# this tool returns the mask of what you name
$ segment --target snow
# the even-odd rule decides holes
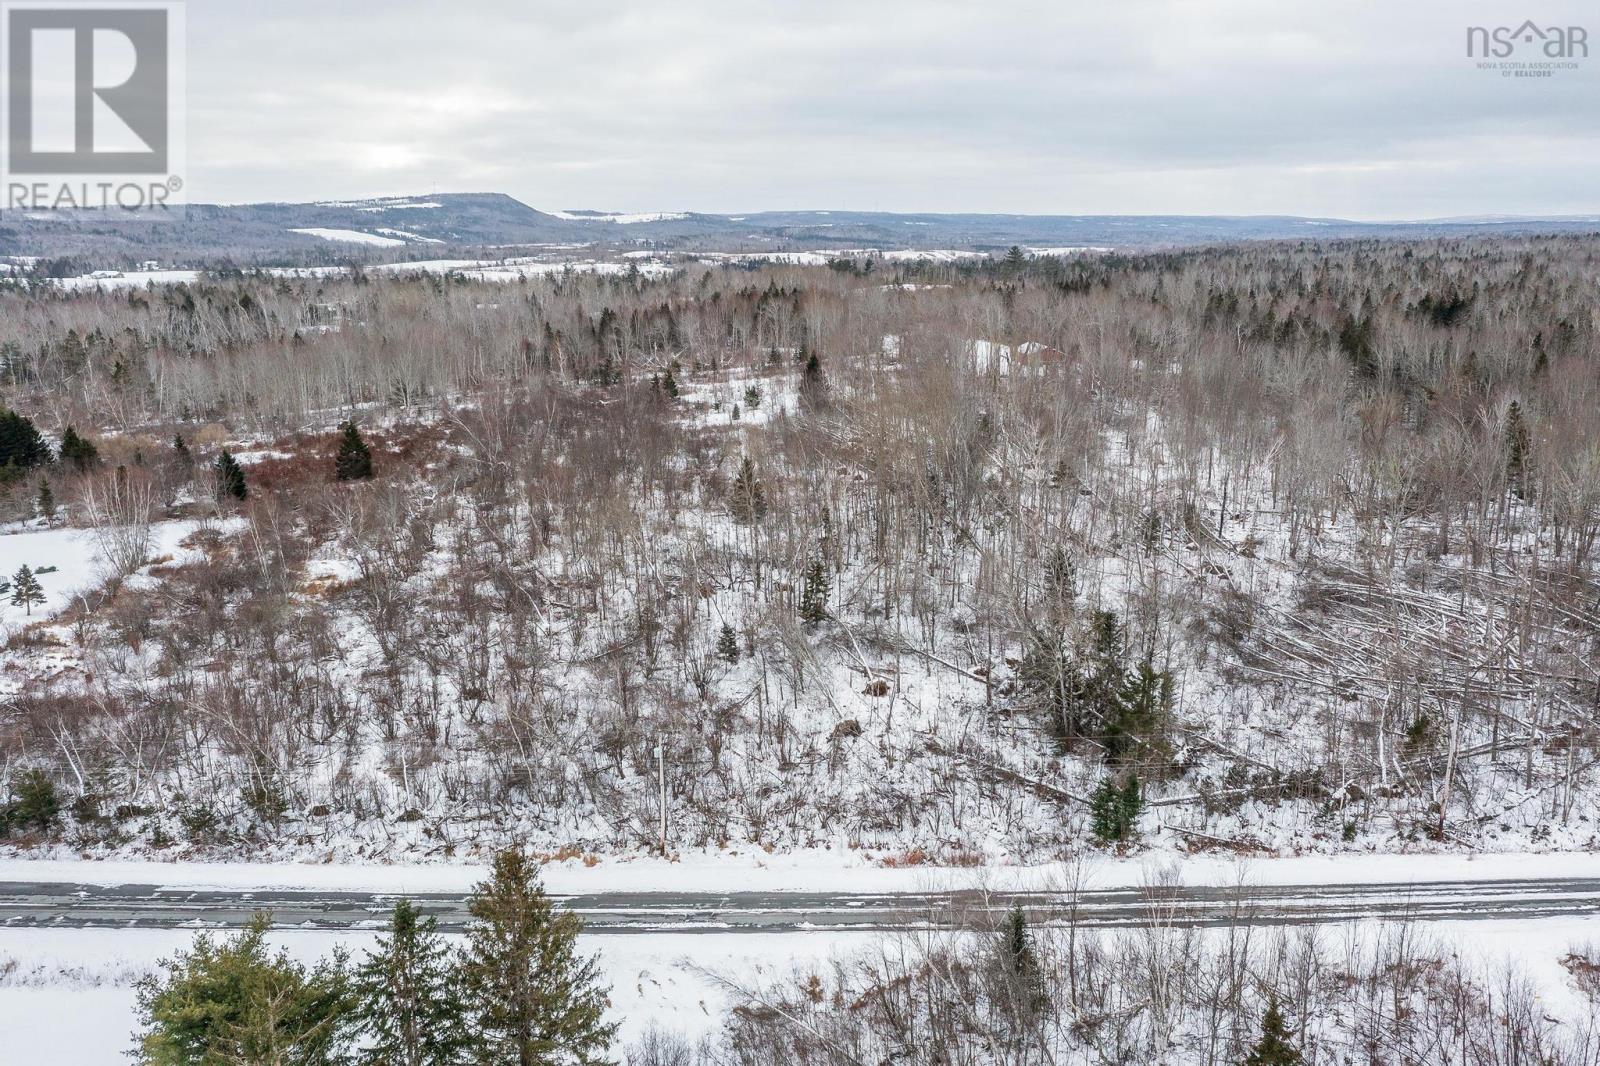
[[[414,242],[440,244],[447,243],[441,239],[427,237],[403,230],[385,227],[377,227],[376,232],[384,235]]]
[[[50,283],[64,289],[74,291],[90,289],[120,289],[150,285],[179,284],[191,284],[198,279],[200,272],[196,270],[167,269],[117,272],[101,271],[70,278],[55,279]]]
[[[558,274],[568,271],[599,274],[623,274],[634,268],[645,274],[669,274],[672,268],[660,263],[634,261],[629,263],[589,260],[550,261],[526,257],[515,257],[510,259],[491,260],[450,259],[381,264],[370,270],[404,274],[410,273],[449,274],[461,275],[473,280],[488,282],[509,282],[539,275]]]
[[[1099,246],[1062,246],[1058,247],[1029,247],[1025,250],[1032,256],[1065,256],[1094,253],[1108,253],[1113,251],[1111,247]]]
[[[177,930],[16,928],[0,930],[0,1031],[6,1032],[9,1061],[79,1066],[119,1061],[131,1044],[137,1022],[134,984],[162,959],[188,947],[192,934]],[[733,998],[728,983],[743,987],[827,971],[828,962],[860,954],[888,941],[874,934],[827,932],[778,933],[585,935],[579,949],[597,954],[601,979],[610,986],[611,1017],[620,1024],[616,1053],[657,1025],[693,1041],[716,1033]],[[1511,963],[1540,986],[1546,1008],[1558,1016],[1582,1007],[1558,962],[1573,945],[1593,941],[1600,930],[1600,918],[1575,917],[1534,921],[1493,921],[1422,924],[1420,933],[1489,973]],[[375,942],[378,932],[272,930],[267,939],[307,964],[342,946],[358,959]],[[1377,922],[1348,923],[1353,941],[1378,930]],[[1337,951],[1342,938],[1333,935],[1328,945]]]
[[[439,208],[443,204],[433,201],[418,201],[408,197],[390,197],[340,201],[339,200],[319,202],[315,206],[331,208],[353,208],[366,212],[377,212],[401,209],[418,209]]]
[[[93,529],[59,528],[0,534],[0,580],[9,580],[19,567],[26,565],[35,570],[54,567],[54,572],[40,575],[39,580],[46,598],[43,605],[34,607],[31,615],[11,604],[9,596],[0,597],[0,636],[5,636],[16,627],[45,620],[66,607],[75,594],[88,590],[101,576],[102,557],[99,536]],[[195,521],[175,521],[155,524],[150,527],[150,546],[146,557],[153,560],[183,555],[180,543],[203,524]],[[0,692],[5,691],[6,681],[0,676]]]
[[[808,849],[772,854],[757,850],[691,853],[672,861],[651,857],[628,859],[603,858],[590,867],[580,860],[546,863],[542,875],[547,891],[561,896],[607,892],[726,893],[732,884],[747,892],[917,893],[983,887],[997,891],[1048,890],[1078,880],[1085,889],[1139,888],[1166,871],[1176,871],[1182,884],[1194,886],[1405,885],[1410,883],[1600,878],[1600,854],[1575,852],[1438,855],[1417,854],[1313,855],[1241,860],[1219,855],[1118,859],[1090,852],[1080,869],[1067,862],[980,867],[885,866],[856,851]],[[0,882],[151,885],[164,888],[234,890],[287,889],[399,893],[464,893],[485,877],[485,866],[470,864],[221,863],[141,860],[56,860],[0,858]]]
[[[355,230],[310,227],[306,228],[291,228],[289,231],[330,241],[366,244],[386,247],[404,245],[406,241],[392,237]]]
[[[642,212],[636,213],[585,211],[548,211],[551,216],[565,220],[580,221],[607,222],[621,224],[631,224],[681,220],[689,217],[687,212]]]
[[[193,934],[176,930],[7,929],[0,932],[0,967],[12,967],[0,979],[0,1025],[8,1034],[7,1061],[93,1066],[119,1061],[131,1045],[137,1021],[134,983],[156,969],[158,961],[188,947]],[[580,949],[598,955],[602,980],[610,985],[611,1018],[621,1023],[615,1050],[619,1052],[654,1024],[695,1040],[716,1031],[732,997],[719,976],[744,984],[820,967],[826,960],[864,948],[875,939],[871,934],[804,933],[715,935],[633,934],[584,936]],[[308,965],[341,945],[357,959],[376,942],[378,932],[273,930],[268,941]]]

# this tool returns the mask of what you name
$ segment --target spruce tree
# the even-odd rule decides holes
[[[735,630],[729,623],[723,623],[717,645],[717,656],[730,665],[736,665],[740,658],[740,650]]]
[[[31,608],[35,605],[42,605],[45,601],[44,592],[32,569],[25,564],[13,575],[10,585],[11,595],[10,604],[23,607],[27,616],[31,616]]]
[[[346,421],[341,428],[341,435],[335,459],[335,475],[337,480],[346,481],[370,479],[374,475],[370,450],[353,421]]]
[[[146,1066],[208,1066],[226,1064],[258,1064],[276,1066],[336,1066],[346,1061],[343,1051],[344,1027],[351,1003],[343,952],[309,971],[282,951],[270,955],[264,940],[270,917],[259,913],[239,935],[219,943],[203,932],[196,937],[191,949],[161,963],[161,972],[140,982],[137,1001],[144,1024],[136,1054]]]
[[[465,1009],[451,953],[437,931],[435,918],[424,918],[411,901],[401,900],[393,911],[389,937],[380,941],[356,972],[354,1014],[357,1030],[367,1041],[359,1057],[364,1066],[463,1066],[470,1061],[471,1038],[466,1028]]]
[[[816,625],[829,617],[828,602],[831,590],[830,581],[825,563],[820,560],[814,560],[806,569],[801,597],[799,603],[799,613],[802,620],[810,625]]]
[[[186,468],[192,466],[193,460],[191,451],[187,443],[181,434],[174,434],[173,442],[174,458],[180,465]]]
[[[1527,499],[1527,471],[1530,446],[1530,434],[1520,404],[1513,400],[1507,407],[1505,434],[1506,462],[1508,476],[1512,490],[1519,498]]]
[[[608,992],[599,982],[595,959],[578,956],[575,945],[582,923],[572,912],[557,914],[541,888],[535,866],[521,851],[509,850],[497,854],[490,877],[479,885],[468,908],[474,923],[469,927],[462,975],[475,1021],[478,1062],[500,1066],[596,1066],[612,1061],[605,1057],[617,1027],[604,1021]]]
[[[220,453],[216,461],[215,470],[218,492],[220,496],[242,501],[248,498],[248,490],[243,469],[225,447]]]
[[[48,522],[54,518],[56,507],[51,487],[47,478],[41,478],[36,499],[39,515]]]
[[[98,460],[97,447],[89,440],[79,435],[72,426],[68,425],[64,430],[59,450],[60,461],[70,465],[80,472],[88,471]]]
[[[24,470],[50,461],[51,454],[49,447],[31,420],[9,409],[0,408],[0,470],[9,467],[15,470]]]
[[[1290,1042],[1288,1028],[1274,998],[1270,1000],[1262,1022],[1262,1036],[1244,1062],[1243,1066],[1301,1066],[1303,1059],[1298,1049]]]
[[[1143,797],[1137,776],[1130,774],[1120,787],[1112,777],[1104,779],[1092,796],[1090,803],[1092,833],[1102,843],[1122,842],[1132,838],[1138,818],[1143,808]]]
[[[1012,911],[1003,930],[1000,959],[1007,1003],[1014,1013],[1028,1018],[1048,1004],[1043,976],[1023,909],[1019,904]]]

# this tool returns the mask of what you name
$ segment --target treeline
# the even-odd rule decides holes
[[[978,840],[1003,839],[1030,855],[1095,841],[1122,847],[1170,828],[1243,848],[1284,833],[1311,847],[1426,841],[1468,847],[1497,834],[1577,835],[1596,809],[1594,540],[1600,531],[1600,383],[1592,293],[1596,242],[1570,239],[1491,242],[1272,244],[1159,255],[889,268],[692,269],[666,278],[554,276],[500,286],[451,278],[235,279],[121,294],[8,294],[7,403],[52,438],[70,424],[101,458],[56,497],[72,522],[126,530],[114,514],[235,519],[198,531],[194,558],[161,566],[158,583],[112,581],[77,604],[69,641],[83,668],[45,675],[2,708],[11,771],[38,770],[101,813],[56,826],[85,847],[330,845],[438,850],[535,831],[551,846],[657,848],[664,790],[672,846],[807,845],[825,824],[855,845],[960,857]],[[248,442],[258,455],[241,469],[245,499],[208,491],[220,451]],[[12,489],[10,517],[36,514],[31,477]],[[43,658],[53,637],[30,631],[10,651]],[[359,421],[366,455],[341,445],[346,420]]]
[[[151,1066],[454,1066],[514,1064],[521,1066],[581,1066],[606,1063],[617,1025],[607,1019],[607,991],[598,978],[596,961],[580,954],[575,943],[582,923],[571,913],[557,913],[541,888],[536,865],[519,851],[497,854],[491,872],[469,899],[470,922],[462,948],[452,947],[414,904],[403,900],[395,906],[386,936],[358,962],[339,951],[309,968],[266,945],[271,915],[259,913],[244,932],[220,940],[204,932],[139,986],[141,1029],[133,1057]]]

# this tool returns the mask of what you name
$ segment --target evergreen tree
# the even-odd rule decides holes
[[[476,1021],[478,1061],[486,1066],[594,1066],[604,1063],[617,1026],[604,1022],[607,992],[599,983],[595,959],[578,956],[575,949],[582,922],[571,912],[556,914],[540,885],[535,865],[520,851],[509,850],[497,854],[490,877],[478,887],[468,909],[475,922],[469,927],[462,976]]]
[[[41,478],[36,499],[38,512],[47,522],[54,518],[56,507],[52,490],[47,478]]]
[[[389,937],[380,941],[356,972],[354,1015],[358,1032],[368,1040],[359,1057],[364,1066],[462,1066],[469,1061],[471,1040],[465,1024],[465,1010],[450,951],[437,932],[435,918],[423,918],[412,902],[402,899],[393,910]]]
[[[1137,776],[1130,774],[1123,785],[1119,786],[1113,778],[1104,779],[1091,798],[1091,832],[1101,843],[1125,842],[1134,835],[1137,820],[1143,808],[1143,799]]]
[[[672,369],[669,367],[660,380],[660,386],[665,395],[670,398],[675,399],[679,397],[679,387]]]
[[[1520,404],[1512,400],[1507,409],[1505,431],[1505,443],[1507,472],[1513,492],[1520,498],[1527,499],[1527,474],[1530,434]]]
[[[24,470],[50,461],[51,455],[49,447],[31,420],[9,409],[0,408],[0,469]]]
[[[765,516],[767,509],[764,487],[749,456],[744,456],[729,493],[729,508],[734,518],[742,524],[753,524]]]
[[[831,590],[831,584],[825,563],[819,559],[809,564],[805,572],[803,589],[799,603],[799,613],[802,620],[808,624],[815,625],[827,619],[829,615],[828,602]]]
[[[1169,671],[1155,669],[1148,657],[1134,672],[1125,674],[1107,719],[1102,741],[1111,762],[1125,763],[1131,755],[1142,753],[1154,759],[1167,754],[1165,739],[1168,714],[1171,702],[1172,677]]]
[[[731,666],[738,663],[740,657],[740,650],[735,630],[729,623],[723,623],[716,649],[718,657]]]
[[[1003,261],[1006,271],[1011,274],[1019,273],[1025,264],[1026,260],[1025,254],[1019,246],[1013,245],[1007,252]]]
[[[264,940],[271,919],[258,913],[248,927],[234,938],[219,943],[201,932],[190,949],[162,962],[162,971],[140,982],[137,1001],[145,1024],[135,1053],[146,1066],[222,1066],[227,1063],[254,1066],[335,1066],[345,1062],[343,1028],[351,1002],[342,951],[309,971],[282,952],[270,956]]]
[[[61,808],[60,798],[54,781],[41,770],[31,769],[19,775],[13,786],[11,799],[0,813],[0,820],[7,832],[18,827],[38,832],[47,832],[57,824]]]
[[[1271,998],[1263,1018],[1261,1038],[1244,1061],[1243,1066],[1301,1066],[1303,1059],[1298,1049],[1290,1042],[1288,1029],[1275,998]]]
[[[42,605],[45,601],[44,592],[32,569],[24,563],[14,575],[10,583],[11,598],[10,604],[24,608],[26,616],[31,616],[31,608],[35,605]]]
[[[191,451],[187,443],[181,434],[175,434],[173,439],[174,459],[182,466],[186,468],[192,466],[193,460]]]
[[[828,385],[819,355],[812,350],[806,357],[799,389],[799,397],[803,405],[813,409],[823,405],[827,397]]]
[[[215,473],[219,495],[241,501],[248,498],[248,490],[243,469],[225,447],[219,455],[215,464]]]
[[[72,426],[68,424],[63,433],[59,453],[60,460],[71,465],[79,472],[88,471],[98,460],[97,447],[89,440],[79,435]]]
[[[346,421],[341,428],[341,435],[335,459],[335,477],[340,481],[372,479],[373,473],[371,453],[354,422]]]
[[[1004,991],[1002,1003],[1015,1020],[1023,1023],[1036,1017],[1049,1004],[1043,971],[1038,959],[1024,912],[1019,904],[1012,910],[1002,931],[999,955],[1001,986]]]

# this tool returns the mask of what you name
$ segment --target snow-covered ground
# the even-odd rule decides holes
[[[0,638],[22,625],[43,621],[66,607],[75,596],[103,578],[104,531],[71,527],[0,532],[0,580],[9,580],[21,566],[50,571],[37,577],[46,599],[42,605],[33,606],[30,612],[10,603],[10,596],[0,597]],[[156,523],[150,526],[147,559],[172,561],[186,555],[183,542],[204,524],[192,520]],[[6,683],[0,679],[0,692]]]
[[[292,228],[291,232],[319,238],[328,241],[365,244],[374,246],[389,247],[404,245],[406,240],[354,230],[311,227],[309,228]]]
[[[171,930],[0,929],[0,1031],[6,1032],[6,1062],[93,1066],[118,1061],[131,1044],[137,1024],[135,984],[163,959],[188,946],[193,934]],[[585,936],[582,947],[599,955],[603,979],[610,984],[612,1017],[619,1022],[618,1052],[653,1026],[673,1031],[693,1041],[716,1033],[739,987],[822,972],[830,961],[869,951],[884,941],[876,934],[826,932],[776,934],[634,934]],[[1600,917],[1533,921],[1489,921],[1422,925],[1418,932],[1485,973],[1512,966],[1540,988],[1546,1011],[1557,1017],[1576,1013],[1582,1006],[1559,962],[1573,946],[1594,942],[1600,934]],[[308,964],[341,945],[357,957],[376,940],[378,933],[274,930],[269,940]],[[1374,935],[1376,923],[1351,923],[1345,935],[1356,938]],[[1327,939],[1337,945],[1342,934]]]
[[[722,893],[735,885],[743,892],[907,893],[984,888],[1000,892],[1052,889],[1074,882],[1085,890],[1139,887],[1173,874],[1185,885],[1227,887],[1242,885],[1397,885],[1426,882],[1600,878],[1600,853],[1307,855],[1276,858],[1240,859],[1219,855],[1114,857],[1089,852],[1082,861],[974,868],[930,865],[887,866],[847,849],[768,853],[755,849],[743,852],[692,853],[670,861],[652,857],[555,860],[542,867],[546,889],[560,895],[612,892]],[[108,885],[137,884],[179,889],[272,889],[436,893],[466,893],[485,876],[486,866],[474,863],[290,863],[0,858],[0,881]]]
[[[579,211],[552,210],[545,213],[560,219],[572,221],[587,221],[629,224],[680,220],[688,217],[687,212],[631,212]]]

